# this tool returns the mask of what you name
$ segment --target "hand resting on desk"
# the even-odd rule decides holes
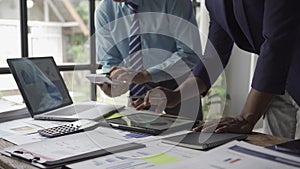
[[[223,133],[227,132],[234,133],[249,133],[251,132],[253,127],[251,123],[250,125],[246,120],[239,116],[237,117],[226,117],[219,119],[214,120],[207,122],[200,122],[197,127],[196,127],[192,130],[195,132],[208,132]]]

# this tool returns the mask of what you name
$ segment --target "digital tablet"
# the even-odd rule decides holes
[[[290,153],[294,153],[300,155],[300,139],[296,139],[298,140],[294,140],[290,141],[275,145],[275,149],[277,150],[286,152]]]
[[[211,148],[221,145],[233,140],[243,140],[247,138],[246,134],[226,133],[207,133],[193,132],[191,133],[174,136],[167,138],[162,139],[162,142],[175,145],[193,149],[201,150],[205,150]]]
[[[161,115],[142,113],[135,113],[137,114],[132,114],[127,116],[111,119],[107,119],[106,121],[111,127],[120,129],[125,130],[132,131],[149,134],[152,135],[156,135],[173,132],[184,130],[189,130],[193,127],[194,121],[188,119],[176,117],[171,117],[167,115]]]

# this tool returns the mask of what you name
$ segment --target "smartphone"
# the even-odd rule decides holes
[[[116,85],[118,84],[127,83],[127,82],[119,80],[115,80],[115,79],[113,80],[110,78],[108,73],[103,73],[105,74],[90,74],[85,77],[90,80],[91,83],[100,84],[107,83],[112,84],[116,84]]]
[[[300,155],[300,139],[296,139],[298,140],[294,140],[283,143],[276,145],[275,144],[275,149],[281,151],[289,152],[291,153],[295,153]]]

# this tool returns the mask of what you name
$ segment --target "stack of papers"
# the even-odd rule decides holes
[[[132,150],[144,147],[145,145],[137,143],[132,143],[127,141],[116,139],[109,137],[104,137],[96,131],[90,131],[86,132],[70,135],[68,135],[34,143],[26,144],[7,148],[1,151],[2,154],[13,157],[19,158],[25,160],[38,167],[43,168],[50,168],[62,166],[71,163],[75,161],[80,161],[119,152]]]

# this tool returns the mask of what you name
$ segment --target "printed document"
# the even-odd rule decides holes
[[[256,146],[245,142],[234,141],[221,146],[216,148],[209,151],[205,154],[200,157],[193,158],[188,160],[177,163],[172,163],[166,166],[162,167],[175,169],[179,169],[186,168],[193,169],[197,166],[201,165],[201,168],[210,169],[251,169],[255,168],[264,169],[296,169],[300,168],[300,158],[298,157],[288,155],[271,150],[267,149],[263,147]]]

